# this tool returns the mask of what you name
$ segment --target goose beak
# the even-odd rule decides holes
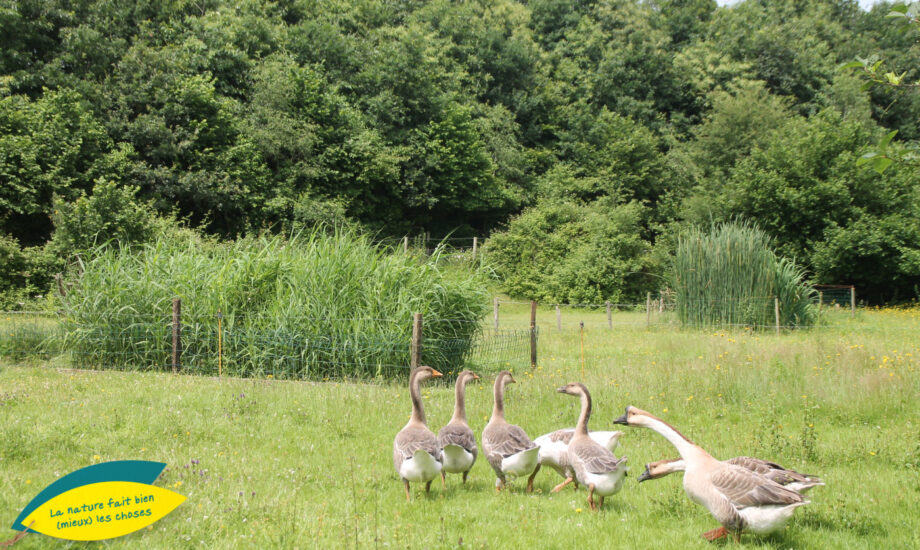
[[[648,465],[646,463],[645,470],[638,478],[637,481],[640,483],[646,480],[652,479],[652,478]]]
[[[474,373],[473,372],[472,376],[474,380],[479,380],[480,378],[479,376]]]
[[[621,416],[614,420],[613,423],[617,424],[628,425],[628,411],[629,407],[627,407],[625,413]]]
[[[435,369],[432,368],[432,377],[442,377],[443,375],[443,374]]]
[[[556,389],[558,390],[555,390],[559,393],[566,393],[566,386],[562,386]]]

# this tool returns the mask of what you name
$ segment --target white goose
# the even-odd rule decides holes
[[[567,461],[574,473],[574,477],[570,475],[566,480],[555,487],[552,492],[557,492],[575,479],[589,488],[588,502],[592,510],[596,510],[603,506],[604,498],[616,493],[621,489],[626,472],[626,457],[619,459],[606,447],[596,442],[590,437],[587,427],[591,412],[592,404],[590,393],[582,383],[570,383],[565,386],[558,388],[557,392],[580,397],[581,409],[575,432],[567,448]],[[595,506],[593,495],[598,493],[599,501]]]
[[[624,415],[616,419],[615,423],[652,429],[669,441],[677,450],[685,462],[684,489],[690,499],[704,506],[723,527],[703,534],[709,541],[730,533],[737,542],[743,529],[759,534],[766,534],[782,528],[792,515],[795,508],[809,503],[801,495],[743,467],[719,461],[677,431],[673,426],[643,410],[629,406]]]
[[[435,377],[443,376],[439,371],[427,366],[419,366],[410,373],[409,386],[412,403],[412,411],[410,419],[406,425],[396,436],[393,447],[393,460],[395,468],[404,484],[406,497],[410,501],[409,482],[426,482],[425,491],[429,492],[431,482],[440,472],[442,468],[440,447],[437,438],[427,426],[419,390],[419,382]]]
[[[515,382],[510,372],[502,371],[497,376],[494,386],[494,405],[492,415],[482,434],[482,443],[485,456],[497,475],[496,490],[504,488],[508,478],[522,477],[530,474],[527,485],[527,492],[533,491],[533,480],[539,470],[539,447],[529,439],[525,431],[518,426],[510,424],[505,420],[503,398],[506,385]]]
[[[469,472],[476,460],[478,453],[475,437],[468,424],[465,411],[465,386],[469,380],[478,380],[479,376],[468,370],[464,370],[458,376],[455,389],[455,406],[453,416],[449,423],[438,432],[438,442],[442,449],[442,459],[443,467],[441,471],[442,487],[445,486],[445,473],[461,473],[464,485]]]
[[[818,477],[787,469],[775,463],[752,457],[740,456],[723,461],[745,468],[761,475],[789,489],[800,493],[804,493],[817,486],[826,485]],[[660,460],[647,464],[645,471],[638,479],[639,483],[651,479],[658,479],[672,473],[685,471],[686,463],[682,458]]]
[[[567,451],[570,442],[575,432],[575,428],[565,428],[536,437],[533,442],[540,447],[539,456],[539,462],[541,466],[548,466],[557,472],[562,478],[574,477],[574,473],[568,461]],[[619,440],[625,432],[618,431],[589,431],[589,437],[596,442],[614,452],[619,444]],[[572,484],[577,488],[578,484],[576,479]]]

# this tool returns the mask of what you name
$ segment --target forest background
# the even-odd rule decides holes
[[[778,253],[803,265],[813,282],[854,284],[869,303],[916,299],[920,277],[920,174],[910,156],[920,137],[917,29],[887,16],[895,5],[880,3],[867,12],[854,1],[750,0],[721,8],[713,0],[596,1],[239,0],[104,1],[2,0],[0,13],[0,307],[17,308],[54,288],[54,276],[106,242],[127,247],[191,229],[219,242],[264,232],[286,234],[320,223],[351,225],[380,239],[425,233],[438,237],[487,237],[486,258],[503,292],[513,296],[564,302],[638,300],[659,286],[682,229],[735,219],[752,222],[769,234]],[[858,159],[880,149],[895,162],[880,172]]]

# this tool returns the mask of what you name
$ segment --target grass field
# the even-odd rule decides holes
[[[540,472],[535,495],[525,495],[520,479],[508,492],[495,495],[491,470],[481,456],[464,488],[457,476],[449,477],[446,492],[435,483],[428,498],[416,487],[408,504],[391,462],[392,439],[410,415],[409,395],[403,384],[350,384],[202,378],[155,373],[96,372],[67,369],[54,363],[0,364],[0,524],[9,525],[34,495],[59,476],[99,461],[145,458],[169,463],[157,484],[189,497],[177,510],[147,530],[105,543],[76,544],[72,547],[141,548],[586,548],[711,548],[699,535],[717,525],[704,509],[686,499],[678,476],[637,484],[644,463],[676,454],[667,442],[650,431],[627,428],[619,454],[626,454],[633,469],[622,492],[608,499],[600,514],[588,510],[585,490],[548,494],[560,480],[552,470]],[[614,330],[607,329],[603,312],[566,312],[566,326],[556,330],[554,313],[541,312],[540,360],[537,370],[511,365],[518,383],[509,388],[505,414],[533,437],[576,422],[578,401],[553,391],[568,381],[585,381],[595,399],[592,429],[616,429],[612,422],[630,403],[662,416],[718,458],[749,454],[822,476],[828,484],[811,492],[812,504],[798,511],[786,530],[770,537],[743,536],[743,548],[920,548],[920,310],[860,311],[855,317],[831,311],[828,327],[787,334],[683,331],[655,326],[646,331],[644,313],[619,314]],[[423,389],[429,424],[435,431],[451,417],[453,388],[441,383]],[[480,434],[491,409],[491,379],[469,387],[467,408],[474,431]],[[40,535],[29,535],[14,548],[68,548],[68,544]],[[526,326],[526,306],[502,306],[502,325]],[[584,349],[576,321],[585,319]],[[6,529],[0,541],[16,534]]]

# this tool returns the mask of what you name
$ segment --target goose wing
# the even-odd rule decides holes
[[[425,450],[437,460],[439,460],[439,449],[437,437],[429,430],[423,427],[407,427],[400,431],[395,438],[393,453],[394,465],[398,471],[403,461],[413,456],[416,451],[421,450]]]
[[[533,448],[535,445],[529,438],[524,430],[515,425],[506,424],[497,426],[483,434],[483,442],[484,446],[488,446],[490,450],[490,455],[497,455],[502,458],[506,458],[520,452]]]
[[[714,487],[738,508],[755,507],[771,505],[783,506],[806,502],[800,494],[790,490],[756,473],[736,465],[726,465],[711,474],[710,478]]]
[[[453,424],[449,424],[441,429],[438,434],[438,443],[442,448],[448,445],[456,445],[470,452],[475,454],[477,450],[476,440],[472,431],[468,426]]]
[[[577,443],[569,446],[569,450],[574,456],[579,461],[583,464],[586,471],[595,474],[604,474],[612,472],[618,468],[625,458],[619,459],[608,449],[598,444],[591,439],[582,443]]]
[[[743,467],[747,469],[762,475],[773,481],[782,485],[787,485],[794,482],[803,483],[821,483],[820,478],[785,468],[776,463],[752,457],[741,456],[730,459],[726,462]]]
[[[550,442],[561,442],[567,445],[570,443],[574,434],[574,429],[569,428],[557,430],[548,434]]]

